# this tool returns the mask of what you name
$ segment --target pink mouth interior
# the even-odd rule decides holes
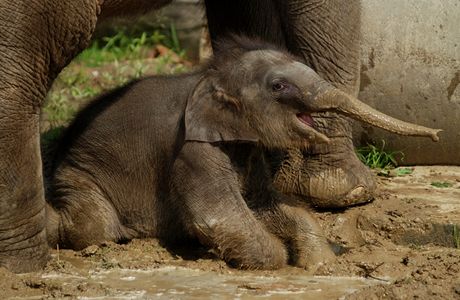
[[[310,114],[306,113],[299,113],[296,115],[299,120],[303,123],[311,127],[315,126],[314,125],[314,121]]]

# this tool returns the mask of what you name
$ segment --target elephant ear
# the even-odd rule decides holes
[[[199,82],[192,93],[187,102],[185,113],[185,141],[192,141],[207,142],[209,143],[227,141],[245,141],[256,142],[259,140],[255,130],[251,127],[244,113],[240,100],[235,97],[231,96],[212,79],[204,77]]]

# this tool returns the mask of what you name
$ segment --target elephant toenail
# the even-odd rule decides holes
[[[348,199],[352,199],[361,198],[366,192],[364,187],[363,186],[359,186],[353,189],[353,190],[349,192],[346,198]]]

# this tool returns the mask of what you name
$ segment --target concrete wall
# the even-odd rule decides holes
[[[355,141],[362,144],[370,139],[377,142],[384,138],[389,149],[402,150],[405,154],[405,164],[460,164],[460,0],[362,0],[363,7],[362,26],[362,65],[360,99],[381,111],[404,120],[444,130],[440,135],[442,141],[435,143],[428,139],[420,138],[401,137],[371,128],[359,128],[355,133]]]

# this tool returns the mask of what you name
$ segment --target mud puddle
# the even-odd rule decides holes
[[[0,268],[0,284],[1,298],[20,299],[245,299],[260,298],[283,299],[460,299],[460,167],[439,167],[416,167],[410,170],[396,171],[388,177],[378,176],[379,186],[375,200],[369,204],[338,211],[323,211],[315,213],[328,239],[343,250],[336,260],[322,266],[312,275],[300,268],[288,267],[274,271],[243,271],[230,268],[210,252],[195,246],[185,249],[185,254],[173,254],[164,248],[154,239],[135,240],[123,245],[109,243],[99,246],[91,246],[81,251],[63,250],[53,250],[51,260],[42,272],[17,275]]]
[[[263,276],[222,274],[181,267],[166,266],[151,270],[138,270],[120,269],[93,272],[88,278],[50,274],[42,276],[42,278],[58,279],[61,284],[78,284],[84,278],[88,284],[105,286],[106,292],[105,296],[85,296],[81,299],[99,299],[107,297],[117,299],[133,299],[144,298],[167,299],[242,299],[259,298],[284,299],[288,298],[293,299],[336,299],[364,287],[376,284],[376,281],[362,278],[290,275],[284,276]]]

